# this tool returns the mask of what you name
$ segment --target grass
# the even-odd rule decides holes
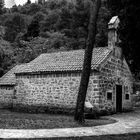
[[[73,120],[73,116],[60,115],[52,114],[34,114],[22,113],[14,112],[7,110],[0,110],[0,129],[44,129],[61,128],[65,128],[82,127],[95,126],[99,125],[103,125],[112,123],[116,122],[115,120],[107,119],[103,118],[90,120],[86,120],[84,125],[79,124]]]

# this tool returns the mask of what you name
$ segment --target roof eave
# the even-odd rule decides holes
[[[83,71],[81,70],[66,70],[62,71],[43,71],[29,72],[22,72],[16,73],[14,74],[18,76],[19,75],[29,75],[42,74],[53,74],[66,73],[76,73],[74,72],[80,73]],[[99,66],[95,66],[97,67],[90,69],[93,71],[98,71],[99,73]]]
[[[13,84],[7,83],[9,84],[4,83],[2,84],[0,84],[0,86],[15,86],[17,84],[15,84],[11,83]]]

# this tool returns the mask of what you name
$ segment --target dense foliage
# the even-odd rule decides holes
[[[21,63],[25,63],[32,60],[42,53],[58,51],[71,50],[76,49],[85,48],[85,45],[87,37],[89,13],[89,6],[88,2],[79,3],[78,1],[75,3],[65,0],[58,0],[60,1],[52,0],[47,0],[44,4],[40,3],[39,4],[35,3],[31,3],[31,1],[27,0],[26,4],[22,6],[18,6],[14,5],[11,9],[5,9],[2,2],[0,9],[1,10],[0,14],[0,23],[4,31],[4,35],[3,33],[1,39],[9,43],[9,49],[13,54],[4,52],[5,50],[4,46],[1,46],[0,54],[1,60],[0,70],[1,72],[0,77],[10,68],[14,65]],[[103,4],[100,13],[100,20],[98,21],[99,25],[98,30],[97,41],[96,46],[105,46],[107,43],[107,23],[110,17],[108,9]],[[9,58],[9,60],[7,61],[4,60]]]
[[[32,3],[28,0],[26,4],[22,6],[18,6],[14,5],[11,9],[4,8],[4,4],[0,2],[0,37],[1,35],[0,43],[5,42],[7,45],[0,45],[0,77],[8,70],[16,64],[29,62],[40,54],[43,53],[55,51],[60,51],[78,49],[85,48],[87,37],[88,26],[89,16],[89,4],[87,0],[83,0],[83,3],[79,3],[79,0],[75,1],[75,2],[67,0],[47,0],[44,4],[40,3]],[[140,39],[138,39],[138,35],[140,28],[140,24],[139,20],[140,14],[140,4],[139,0],[109,0],[106,2],[103,0],[99,15],[98,26],[98,30],[96,40],[96,46],[102,47],[107,45],[107,24],[112,15],[119,14],[122,22],[120,29],[120,37],[122,41],[121,45],[123,49],[127,59],[131,67],[135,73],[139,73],[140,65],[138,62],[140,55],[138,55],[138,48],[140,45]],[[5,46],[7,46],[10,53],[6,51]]]

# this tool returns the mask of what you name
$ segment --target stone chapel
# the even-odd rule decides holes
[[[23,108],[42,110],[47,111],[53,109],[61,110],[65,110],[71,112],[75,109],[77,97],[81,76],[82,69],[83,65],[84,55],[85,50],[73,50],[73,51],[49,53],[42,54],[35,59],[29,63],[21,65],[15,67],[0,79],[0,107],[4,107],[9,108],[11,107],[25,109]],[[110,20],[108,24],[108,46],[95,48],[94,47],[91,67],[91,71],[87,94],[86,101],[90,103],[92,106],[100,111],[105,110],[116,112],[121,112],[124,110],[128,110],[132,108],[132,100],[131,96],[133,92],[133,80],[131,72],[123,55],[121,50],[118,46],[119,39],[117,34],[117,30],[120,21],[117,15]]]

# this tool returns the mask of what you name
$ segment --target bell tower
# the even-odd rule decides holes
[[[117,32],[117,30],[119,26],[120,21],[118,17],[119,16],[116,16],[112,17],[113,18],[109,21],[108,26],[108,47],[112,49],[117,46],[117,45],[119,42],[119,38]]]
[[[118,58],[122,58],[122,50],[118,45],[120,42],[119,36],[118,36],[117,32],[119,25],[120,21],[118,17],[119,16],[116,16],[112,17],[113,18],[109,21],[108,26],[108,48],[112,50],[113,50],[114,57],[115,56]]]

